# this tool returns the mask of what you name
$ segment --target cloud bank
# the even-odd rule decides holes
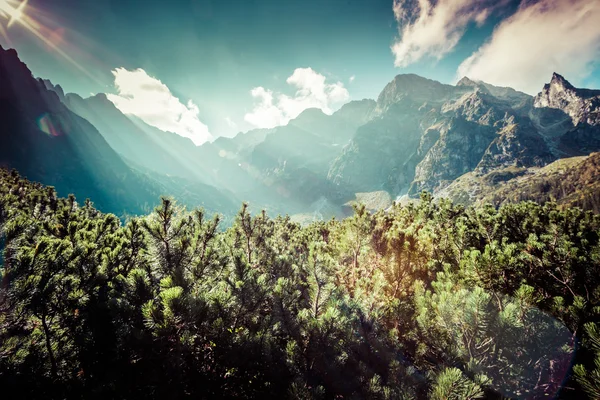
[[[399,26],[400,36],[394,43],[391,48],[395,58],[395,67],[405,67],[420,60],[427,55],[439,59],[454,49],[457,44],[464,34],[468,24],[473,22],[481,26],[493,11],[508,4],[506,0],[394,0],[393,7],[394,14]]]
[[[600,60],[600,0],[542,0],[534,3],[524,1],[515,14],[500,23],[496,28],[490,40],[462,63],[458,69],[458,77],[466,76],[502,86],[509,86],[533,94],[539,92],[545,82],[549,81],[553,72],[557,72],[574,81],[579,81],[591,73],[592,64]]]
[[[145,122],[161,130],[172,132],[191,139],[198,146],[212,138],[207,126],[198,119],[199,108],[190,100],[185,104],[172,94],[168,87],[159,80],[150,76],[142,69],[138,69],[130,71],[124,68],[118,68],[112,71],[115,79],[115,88],[119,94],[107,94],[108,99],[123,113],[137,116]]]
[[[349,92],[341,82],[331,83],[326,83],[326,77],[316,72],[311,68],[297,68],[291,76],[286,80],[287,84],[296,89],[295,96],[290,96],[274,92],[263,87],[256,87],[250,92],[255,101],[254,109],[244,117],[245,121],[259,128],[270,128],[287,124],[291,119],[296,118],[303,110],[310,108],[318,108],[327,114],[331,114],[335,106],[340,105],[349,100]]]

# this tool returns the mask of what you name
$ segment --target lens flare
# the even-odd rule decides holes
[[[26,0],[20,3],[14,1],[4,0],[0,0],[0,17],[7,19],[9,19],[8,26],[12,25],[13,22],[21,17],[24,9],[28,1]],[[14,6],[16,2],[16,7]]]
[[[42,132],[46,133],[48,136],[57,137],[61,135],[60,131],[58,130],[52,120],[48,114],[44,114],[39,118],[38,122],[38,126]]]
[[[8,29],[17,24],[25,28],[53,51],[93,80],[97,81],[96,77],[78,63],[62,49],[53,40],[56,36],[56,32],[40,23],[32,16],[37,11],[27,4],[29,0],[0,0],[0,35],[11,45],[8,33]],[[8,20],[6,24],[1,20]]]
[[[10,28],[12,24],[16,21],[20,20],[23,14],[23,9],[27,6],[28,0],[24,0],[14,11],[12,14],[7,26]]]

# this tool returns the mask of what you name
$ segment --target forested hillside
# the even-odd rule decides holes
[[[4,249],[0,295],[0,385],[6,398],[156,398],[431,399],[518,398],[600,398],[600,216],[576,208],[560,210],[552,203],[541,205],[529,202],[494,207],[467,208],[423,194],[418,205],[399,206],[372,214],[358,205],[352,217],[299,227],[286,217],[269,218],[265,213],[251,216],[243,205],[230,229],[219,230],[219,221],[200,210],[186,211],[164,198],[152,214],[122,223],[115,215],[99,213],[89,201],[81,204],[72,197],[59,199],[53,189],[21,179],[16,172],[1,171],[0,176],[0,224]]]

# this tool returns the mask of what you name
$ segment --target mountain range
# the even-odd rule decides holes
[[[285,126],[251,131],[197,146],[187,138],[157,129],[132,116],[123,114],[103,93],[86,98],[67,92],[47,80],[34,78],[30,70],[19,59],[15,50],[0,49],[0,116],[4,122],[1,132],[0,166],[15,168],[28,179],[54,186],[60,195],[75,194],[78,199],[92,198],[98,208],[122,216],[147,212],[163,193],[175,196],[184,206],[203,206],[209,211],[231,216],[244,200],[254,209],[265,209],[272,214],[288,214],[301,221],[345,215],[355,201],[365,202],[369,209],[387,208],[393,201],[408,201],[425,191],[466,204],[489,201],[496,204],[517,199],[554,200],[600,211],[598,186],[600,142],[600,90],[577,89],[556,72],[536,96],[466,78],[452,86],[411,74],[397,75],[375,100],[352,101],[329,116],[318,109],[307,109]]]

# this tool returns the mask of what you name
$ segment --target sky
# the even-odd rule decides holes
[[[600,0],[194,0],[170,1],[148,0],[27,0],[0,0],[0,44],[4,47],[13,47],[35,75],[61,85],[65,91],[87,96],[103,92],[124,113],[136,115],[157,128],[190,137],[196,144],[256,128],[283,125],[307,108],[317,107],[330,114],[348,101],[376,97],[396,74],[414,73],[452,85],[463,76],[501,86],[508,86],[535,95],[556,71],[576,86],[600,89]]]

